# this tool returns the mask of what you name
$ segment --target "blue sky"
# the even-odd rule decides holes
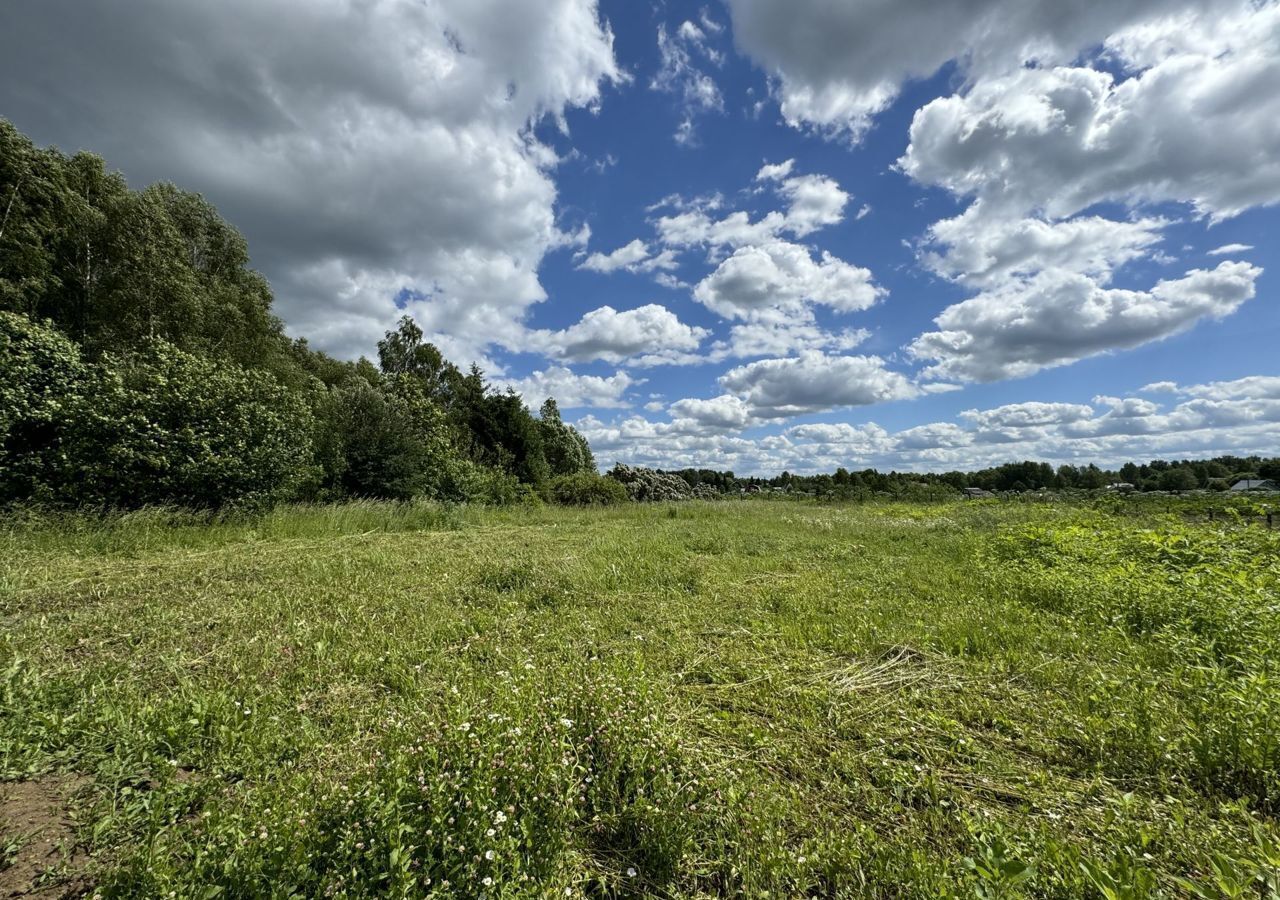
[[[411,313],[454,360],[480,364],[535,405],[551,392],[592,441],[601,464],[702,465],[760,474],[852,467],[975,468],[1020,457],[1078,462],[1264,452],[1280,448],[1280,317],[1274,300],[1280,179],[1280,10],[1274,2],[1143,0],[1083,2],[1066,18],[1051,0],[976,0],[969,4],[728,0],[708,4],[574,0],[295,4],[292,0],[174,5],[142,0],[131,22],[112,15],[107,4],[28,0],[9,11],[0,61],[0,113],[41,142],[99,151],[136,186],[164,178],[204,192],[245,232],[291,332],[345,358],[368,352],[399,314]]]

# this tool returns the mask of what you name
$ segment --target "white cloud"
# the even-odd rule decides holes
[[[766,164],[760,169],[755,177],[756,181],[780,181],[788,177],[791,173],[794,167],[795,159],[788,159],[781,163],[775,164]]]
[[[1057,402],[1038,402],[1033,401],[1011,404],[985,410],[966,410],[960,416],[977,428],[982,430],[1012,428],[1027,428],[1076,422],[1092,416],[1094,411],[1089,405]]]
[[[289,0],[227,0],[219,4],[136,0],[125,22],[112,4],[43,0],[7,17],[0,35],[0,105],[8,118],[38,141],[93,148],[138,185],[166,179],[206,194],[247,236],[256,264],[270,279],[289,330],[342,357],[366,352],[401,313],[393,298],[404,287],[430,297],[408,306],[429,332],[447,337],[467,363],[496,336],[514,334],[527,309],[546,296],[536,274],[543,255],[561,242],[555,218],[554,154],[531,135],[530,123],[600,102],[602,83],[626,80],[613,58],[612,36],[600,20],[594,0],[554,0],[533,4],[494,0],[466,0],[296,3]],[[34,91],[29,74],[43,72]]]
[[[740,247],[694,289],[694,298],[726,318],[745,318],[770,310],[800,310],[806,302],[822,305],[841,312],[851,312],[866,309],[875,303],[883,291],[874,285],[869,270],[851,265],[824,252],[820,260],[815,261],[805,247],[775,240],[764,245]]]
[[[875,356],[832,356],[816,351],[806,351],[793,358],[760,360],[730,370],[718,379],[726,391],[744,399],[757,418],[779,418],[803,413],[874,404],[917,396],[920,392],[904,375],[885,369],[883,360]]]
[[[636,379],[622,371],[608,377],[576,374],[566,367],[554,366],[519,379],[494,379],[493,385],[500,390],[511,389],[518,393],[531,408],[537,409],[549,397],[554,397],[561,408],[622,408],[630,405],[623,397],[627,390],[644,383],[646,379]]]
[[[850,198],[833,179],[819,175],[805,175],[787,178],[781,182],[779,191],[789,202],[786,218],[786,229],[798,236],[805,236],[821,228],[842,222],[844,209]]]
[[[599,360],[615,364],[627,361],[643,365],[688,361],[689,355],[697,351],[701,343],[710,333],[705,329],[684,324],[668,309],[658,304],[649,304],[638,308],[620,312],[607,305],[585,314],[579,322],[564,330],[528,332],[525,341],[526,349],[531,347],[558,358],[576,362]]]
[[[1092,463],[1113,467],[1127,461],[1259,453],[1271,455],[1280,440],[1280,376],[1257,376],[1180,389],[1188,399],[1165,411],[1151,401],[1109,397],[1094,398],[1102,413],[1087,404],[1027,402],[962,413],[956,421],[930,422],[892,433],[875,423],[804,423],[787,428],[781,433],[749,440],[734,431],[759,422],[757,411],[732,404],[733,394],[707,401],[681,401],[681,409],[691,413],[666,422],[651,422],[635,415],[610,425],[589,416],[578,423],[602,461],[613,459],[661,467],[706,466],[732,469],[739,474],[775,474],[785,469],[795,472],[831,472],[837,467],[944,471],[950,469],[971,470],[1022,459],[1081,465]],[[724,415],[716,415],[720,403],[726,404]]]
[[[708,214],[722,208],[723,200],[717,194],[702,201],[655,204],[650,210],[672,204],[677,210],[674,214],[660,217],[654,223],[662,245],[680,248],[703,245],[711,247],[713,251],[723,247],[741,247],[773,240],[786,233],[799,237],[805,236],[820,228],[839,223],[851,197],[831,178],[819,175],[790,176],[791,161],[775,166],[764,166],[756,179],[774,182],[777,193],[789,202],[786,211],[771,211],[753,222],[746,211],[737,211],[718,219]]]
[[[607,254],[599,252],[594,252],[579,264],[578,268],[603,273],[610,273],[620,269],[629,269],[649,259],[649,250],[647,245],[643,240],[635,239],[629,243]]]
[[[1215,382],[1178,389],[1179,393],[1198,398],[1217,400],[1263,399],[1280,399],[1280,376],[1250,376],[1232,381]]]
[[[1147,20],[1166,11],[1211,6],[1192,0],[1082,0],[1065,7],[1059,0],[971,0],[944,4],[931,0],[902,0],[846,3],[809,0],[781,4],[772,0],[728,0],[737,44],[778,79],[775,90],[784,119],[791,125],[858,139],[870,125],[872,118],[894,100],[904,82],[928,77],[954,59],[969,76],[1009,71],[1034,58],[1042,64],[1063,63],[1127,25]]]
[[[693,51],[700,51],[715,63],[719,55],[705,45],[707,35],[694,23],[685,20],[673,37],[662,24],[658,27],[657,40],[661,63],[650,84],[651,89],[676,95],[680,98],[682,119],[674,136],[679,144],[690,144],[695,140],[694,121],[697,115],[714,111],[724,111],[723,97],[714,79],[698,67],[693,58]]]
[[[1249,251],[1254,249],[1253,245],[1238,243],[1230,243],[1207,251],[1207,254],[1212,256],[1229,255],[1237,254]]]
[[[686,420],[708,429],[729,431],[743,429],[753,420],[746,402],[737,397],[727,394],[709,399],[684,399],[671,404],[670,411],[676,420]]]
[[[1001,77],[978,79],[966,93],[934,100],[916,112],[902,169],[916,180],[981,200],[987,207],[1018,215],[1041,211],[1053,219],[1068,216],[1101,201],[1190,203],[1199,214],[1224,219],[1250,207],[1280,202],[1280,155],[1274,152],[1280,104],[1280,4],[1217,3],[1217,14],[1148,18],[1131,29],[1110,35],[1108,52],[1132,74],[1122,80],[1108,72],[1083,67],[1025,68]]]
[[[1226,316],[1255,294],[1255,282],[1262,270],[1246,263],[1226,261],[1213,270],[1192,270],[1179,280],[1162,280],[1147,292],[1104,288],[1085,275],[1050,269],[1024,281],[1014,281],[947,308],[934,320],[941,330],[920,335],[907,349],[914,358],[932,362],[924,376],[965,381],[988,381],[1029,375],[1043,368],[1063,365],[1109,350],[1131,348],[1187,330],[1202,318]]]
[[[1144,255],[1161,240],[1161,232],[1169,223],[1164,219],[1148,218],[1131,221],[1113,221],[1094,215],[1054,223],[1038,219],[983,216],[980,204],[974,204],[959,216],[937,222],[929,228],[925,253],[921,256],[923,263],[942,277],[980,288],[990,288],[1017,276],[1026,276],[1050,268],[1089,275],[1105,284],[1115,269]]]
[[[781,357],[807,350],[846,351],[860,345],[871,336],[866,329],[845,329],[834,332],[823,329],[803,314],[780,319],[762,319],[734,325],[730,330],[728,338],[713,345],[709,359],[715,361],[730,358]]]

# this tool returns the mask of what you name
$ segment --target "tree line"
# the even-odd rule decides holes
[[[1048,490],[1096,490],[1122,484],[1139,491],[1225,490],[1240,479],[1280,480],[1280,458],[1223,456],[1206,460],[1154,460],[1144,464],[1126,463],[1115,469],[1103,469],[1094,464],[1053,466],[1046,462],[1028,461],[1012,462],[971,472],[953,471],[940,473],[880,472],[873,468],[851,471],[841,466],[833,473],[798,475],[785,471],[772,478],[736,477],[733,472],[691,468],[668,471],[693,487],[706,486],[722,493],[770,489],[821,495],[852,495],[876,493],[901,496],[942,491],[952,493],[972,487],[995,492],[1014,492]]]
[[[475,366],[465,372],[445,359],[408,316],[378,344],[377,360],[340,361],[287,336],[273,309],[268,282],[250,267],[246,240],[201,196],[164,183],[134,191],[96,155],[37,147],[9,123],[0,122],[0,503],[114,508],[167,503],[206,507],[362,497],[500,502],[553,495],[557,480],[599,478],[588,442],[562,420],[553,398],[535,415],[515,392],[494,390]]]

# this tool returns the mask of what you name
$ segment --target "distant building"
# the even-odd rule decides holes
[[[1114,492],[1122,492],[1126,493],[1136,490],[1136,486],[1134,484],[1126,482],[1119,482],[1107,485],[1106,490]]]
[[[1229,491],[1234,492],[1254,491],[1259,492],[1275,492],[1280,491],[1280,485],[1271,480],[1253,479],[1242,479],[1230,486]]]
[[[978,487],[969,487],[962,490],[965,498],[986,498],[996,496],[991,492]]]

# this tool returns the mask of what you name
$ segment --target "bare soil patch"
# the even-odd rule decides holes
[[[48,776],[35,780],[0,784],[0,849],[4,854],[0,861],[0,900],[16,898],[38,898],[44,900],[81,897],[89,892],[91,885],[84,873],[88,860],[87,854],[77,844],[69,797],[84,783],[83,779],[60,776]]]

